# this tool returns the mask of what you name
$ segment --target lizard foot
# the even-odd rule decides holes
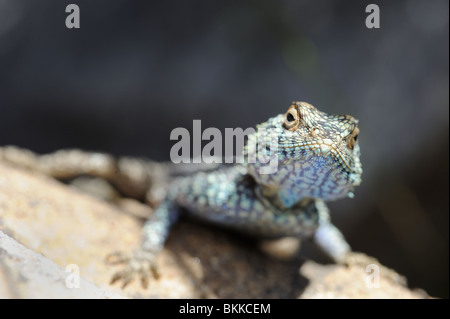
[[[133,281],[135,277],[139,277],[141,282],[142,287],[147,288],[150,274],[151,273],[156,280],[160,277],[155,261],[156,257],[155,253],[147,250],[137,249],[131,253],[113,252],[106,257],[106,264],[112,265],[125,264],[124,269],[115,273],[111,279],[110,284],[113,284],[118,281],[122,281],[122,288],[125,288],[129,283]]]
[[[367,265],[372,264],[379,264],[379,262],[376,258],[365,255],[367,254],[356,252],[348,252],[345,257],[342,263],[348,267],[353,266],[360,266],[365,268]]]

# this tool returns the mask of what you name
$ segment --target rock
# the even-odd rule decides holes
[[[89,196],[51,179],[14,168],[0,162],[0,298],[18,297],[23,298],[113,298],[121,296],[135,298],[422,298],[428,296],[422,291],[413,291],[404,286],[399,275],[380,265],[379,288],[369,288],[366,282],[369,275],[364,261],[347,266],[335,265],[323,265],[310,261],[304,261],[296,257],[288,258],[289,254],[296,256],[296,244],[291,241],[282,241],[279,249],[287,248],[287,253],[276,253],[276,243],[265,250],[253,239],[189,221],[181,221],[174,229],[158,261],[161,278],[152,281],[147,289],[143,289],[138,281],[134,281],[123,290],[119,284],[110,285],[111,276],[121,268],[104,264],[105,257],[112,251],[130,251],[138,246],[143,220],[123,211],[119,207]],[[77,265],[81,276],[79,289],[70,289],[65,286],[68,274],[65,270],[68,265]],[[124,206],[144,211],[149,209],[135,202]],[[378,263],[367,256],[367,263]]]
[[[121,296],[110,292],[104,289],[100,289],[93,284],[79,277],[75,278],[78,269],[70,266],[66,269],[64,269],[45,257],[30,250],[2,232],[0,232],[0,299],[11,298],[122,298]]]

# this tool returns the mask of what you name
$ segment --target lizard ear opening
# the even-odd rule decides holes
[[[300,117],[299,112],[296,106],[292,105],[288,110],[285,115],[283,121],[283,125],[285,129],[293,131],[297,128],[300,122]]]

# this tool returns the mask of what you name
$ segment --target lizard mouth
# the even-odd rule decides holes
[[[303,143],[299,145],[299,146],[303,148],[307,148],[317,156],[326,156],[333,155],[337,158],[339,162],[345,166],[346,170],[350,173],[355,173],[355,171],[349,163],[345,158],[345,157],[340,150],[339,150],[334,146],[330,144],[313,142],[306,142],[308,143]]]

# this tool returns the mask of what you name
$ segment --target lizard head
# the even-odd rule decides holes
[[[360,184],[362,171],[358,141],[358,120],[348,115],[332,115],[319,111],[313,106],[305,102],[293,102],[285,114],[281,114],[258,126],[256,134],[249,137],[244,154],[248,157],[255,153],[263,153],[265,161],[258,155],[256,161],[252,162],[247,160],[248,171],[256,180],[266,194],[278,195],[281,205],[285,207],[290,207],[305,197],[313,197],[325,200],[333,200],[347,196],[352,197],[354,187]],[[272,170],[262,170],[264,165],[272,165]],[[256,147],[248,147],[252,142]]]

